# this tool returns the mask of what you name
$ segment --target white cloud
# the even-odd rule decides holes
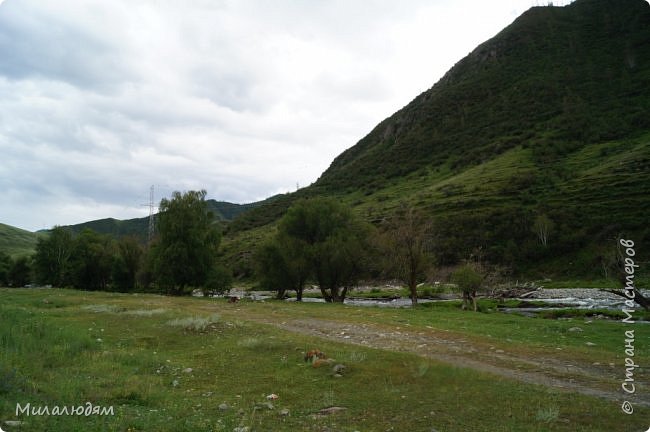
[[[378,123],[425,90],[476,45],[495,34],[533,3],[526,0],[504,0],[489,2],[411,0],[405,4],[387,0],[310,2],[296,1],[188,1],[10,0],[0,6],[0,188],[4,191],[0,222],[32,230],[106,217],[126,218],[147,215],[140,204],[147,201],[149,184],[159,185],[160,193],[204,187],[212,199],[249,202],[312,183],[341,151],[355,144]]]

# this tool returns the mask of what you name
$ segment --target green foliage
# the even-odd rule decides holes
[[[22,256],[14,260],[9,271],[8,277],[9,285],[15,287],[22,287],[27,285],[31,283],[32,277],[32,263],[29,257]]]
[[[455,270],[451,275],[451,281],[458,286],[458,288],[461,292],[466,293],[476,292],[481,286],[483,279],[482,275],[477,271],[473,265],[469,264],[464,264]]]
[[[475,312],[477,310],[476,295],[477,291],[480,289],[484,279],[484,275],[479,271],[476,265],[467,263],[459,267],[453,271],[450,277],[452,283],[456,284],[459,290],[461,291],[463,299],[463,309],[469,309],[470,303],[471,301]]]
[[[125,237],[117,241],[116,252],[113,258],[112,271],[112,278],[115,290],[126,292],[135,290],[137,286],[137,276],[140,269],[144,251],[142,247],[135,237]]]
[[[222,294],[229,291],[231,289],[233,280],[232,272],[225,266],[223,264],[217,263],[212,268],[209,273],[206,281],[202,289],[204,295]]]
[[[13,263],[11,258],[7,253],[0,252],[0,286],[9,286],[9,273]]]
[[[390,220],[385,223],[384,231],[378,239],[379,248],[381,256],[381,263],[386,276],[399,279],[408,286],[412,302],[415,306],[418,297],[417,284],[422,280],[433,265],[433,257],[431,253],[432,229],[430,222],[420,213],[415,209],[406,205],[402,205]]]
[[[255,254],[262,286],[278,291],[278,296],[283,297],[287,289],[296,290],[299,301],[302,297],[302,291],[307,278],[314,277],[319,285],[324,299],[329,302],[342,302],[350,289],[357,284],[358,280],[367,269],[367,238],[371,228],[356,218],[348,207],[333,199],[317,198],[299,201],[292,206],[280,221],[277,234],[271,241],[264,244]]]
[[[302,295],[306,281],[310,276],[312,271],[308,245],[304,242],[279,231],[274,238],[264,243],[255,253],[255,260],[261,288],[266,290],[277,291],[277,298],[281,299],[285,297],[287,290],[296,290],[298,302],[302,300]]]
[[[174,192],[170,200],[166,199],[161,200],[158,227],[160,237],[159,241],[153,248],[156,278],[159,285],[166,289],[168,293],[176,295],[184,294],[187,286],[201,286],[205,283],[216,260],[220,237],[220,233],[214,220],[214,215],[208,211],[205,199],[206,191],[202,191]]]
[[[113,259],[113,241],[109,236],[100,234],[88,229],[86,229],[74,239],[74,245],[70,260],[72,285],[78,289],[95,290],[106,290],[110,282]]]
[[[54,227],[48,237],[43,237],[38,239],[34,261],[35,274],[37,282],[44,284],[50,284],[54,286],[61,287],[71,284],[71,277],[72,267],[71,258],[74,246],[72,234],[68,229],[61,227]]]

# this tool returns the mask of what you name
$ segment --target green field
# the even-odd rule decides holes
[[[51,289],[1,289],[0,294],[0,421],[21,420],[21,426],[2,426],[3,430],[40,431],[235,431],[644,431],[648,426],[650,399],[649,373],[642,367],[635,371],[637,390],[632,416],[621,413],[624,348],[623,323],[606,320],[553,320],[492,313],[469,313],[447,306],[421,306],[414,310],[365,308],[328,304],[300,304],[270,301],[229,304],[222,300],[104,293]],[[16,406],[76,406],[88,403],[102,407],[115,407],[113,416],[34,416],[16,412]],[[635,361],[643,367],[650,358],[650,327],[639,323],[635,329]],[[304,352],[318,348],[336,361],[316,369],[303,360]],[[334,377],[333,364],[346,365],[341,377]],[[329,414],[320,411],[332,407],[346,408]],[[269,394],[279,395],[274,401],[266,400]]]

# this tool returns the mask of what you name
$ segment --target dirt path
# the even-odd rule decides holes
[[[408,352],[456,366],[469,368],[528,383],[542,385],[606,399],[619,403],[625,399],[620,386],[624,370],[621,365],[583,364],[550,356],[540,357],[525,353],[509,352],[490,345],[489,341],[480,343],[460,338],[453,334],[440,330],[403,327],[375,324],[351,324],[334,320],[314,319],[298,319],[280,318],[284,321],[277,322],[277,317],[273,318],[252,314],[247,311],[244,320],[273,325],[287,331],[316,336],[340,342],[393,351]],[[629,400],[636,405],[650,406],[650,393],[647,388],[642,388]],[[641,372],[637,368],[636,375]],[[636,380],[640,385],[640,377]]]

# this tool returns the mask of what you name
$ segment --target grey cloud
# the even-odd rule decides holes
[[[69,21],[60,20],[55,16],[43,14],[36,3],[17,1],[9,1],[0,8],[0,59],[0,73],[10,79],[21,79],[35,78],[62,81],[76,86],[98,90],[108,88],[124,79],[126,73],[119,61],[119,53],[115,47],[91,33]]]
[[[147,200],[149,185],[156,184],[157,200],[174,190],[206,188],[210,198],[244,203],[295,189],[296,181],[305,186],[316,179],[336,155],[366,134],[373,126],[436,81],[430,66],[438,61],[429,46],[436,28],[429,25],[439,2],[415,0],[408,8],[391,0],[312,2],[282,0],[271,2],[244,0],[235,2],[152,0],[131,1],[77,0],[7,0],[0,7],[0,188],[3,192],[0,222],[35,229],[104,217],[127,218],[147,214],[139,205]],[[444,1],[444,7],[462,9],[466,3]],[[449,60],[449,66],[467,52],[460,52]],[[495,10],[501,1],[488,5]]]

